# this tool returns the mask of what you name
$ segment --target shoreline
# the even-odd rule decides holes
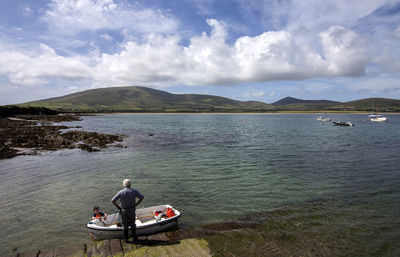
[[[34,155],[38,154],[42,151],[54,151],[64,149],[74,149],[78,148],[90,152],[99,151],[110,146],[119,147],[124,147],[118,143],[123,141],[123,135],[111,135],[94,132],[90,132],[79,130],[82,127],[60,125],[57,123],[64,122],[71,122],[81,120],[81,116],[74,114],[52,114],[48,115],[26,114],[19,114],[11,117],[0,117],[0,159],[7,159],[22,155]],[[68,131],[63,132],[66,128]]]
[[[75,114],[81,116],[97,116],[117,114],[121,115],[124,114],[128,115],[129,114],[141,114],[145,115],[152,114],[164,114],[168,115],[181,114],[314,114],[318,115],[323,114],[371,114],[371,112],[363,111],[320,111],[322,112],[314,111],[282,111],[278,112],[104,112],[98,113],[100,112],[94,113],[70,113]],[[395,115],[399,115],[400,112],[380,112],[380,114],[387,115],[385,114]]]

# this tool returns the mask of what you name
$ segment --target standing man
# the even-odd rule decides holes
[[[123,180],[123,185],[125,188],[121,190],[113,197],[111,201],[113,205],[120,210],[121,215],[125,241],[127,244],[129,239],[128,232],[129,226],[131,226],[131,230],[133,239],[134,239],[134,244],[137,240],[136,231],[136,226],[135,222],[136,218],[135,212],[137,204],[138,205],[143,201],[144,197],[139,191],[135,189],[131,189],[131,182],[128,178]],[[136,204],[136,197],[140,199]],[[116,202],[120,199],[120,205]]]

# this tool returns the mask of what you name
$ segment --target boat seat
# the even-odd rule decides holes
[[[155,218],[156,217],[152,214],[148,214],[150,215],[141,216],[137,217],[136,221],[137,220],[139,220],[143,223],[147,222],[151,220],[154,220]]]

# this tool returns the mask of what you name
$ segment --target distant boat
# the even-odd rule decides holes
[[[333,124],[339,126],[355,126],[355,124],[350,123],[352,122],[346,121],[333,121]]]
[[[367,116],[370,118],[370,121],[377,122],[386,122],[388,121],[387,117],[385,117],[374,112],[374,100],[373,98],[372,109],[372,113]]]
[[[317,121],[323,121],[324,122],[331,121],[331,118],[324,118],[321,116],[317,118]]]
[[[381,115],[377,115],[379,114],[376,115],[372,117],[370,117],[370,120],[376,122],[386,122],[388,121],[387,117],[385,117]]]

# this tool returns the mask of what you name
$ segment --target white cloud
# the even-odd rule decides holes
[[[119,30],[127,29],[135,32],[146,33],[151,32],[158,33],[171,32],[176,30],[178,26],[177,21],[169,15],[160,11],[147,8],[140,8],[134,5],[124,2],[115,4],[113,0],[53,0],[48,5],[49,9],[45,13],[42,19],[54,30],[64,34],[75,34],[84,31],[90,31],[102,29]]]
[[[203,33],[199,36],[191,38],[188,46],[181,46],[179,37],[173,36],[161,36],[153,34],[147,38],[146,42],[139,44],[131,41],[125,43],[123,52],[113,54],[103,54],[96,68],[96,81],[113,81],[119,84],[133,84],[166,86],[174,84],[199,85],[222,85],[246,82],[255,82],[277,80],[293,80],[320,77],[349,76],[362,75],[369,59],[365,46],[365,41],[355,33],[342,27],[336,26],[320,34],[320,41],[323,48],[321,55],[309,47],[296,44],[295,40],[289,32],[281,31],[270,31],[254,37],[241,37],[232,45],[227,44],[225,40],[227,33],[225,24],[212,19],[207,21],[212,28],[210,35]]]
[[[338,25],[349,28],[353,27],[361,19],[369,15],[382,6],[393,1],[389,0],[372,0],[360,2],[360,1],[337,0],[333,1],[309,0],[306,1],[302,0],[234,0],[240,7],[240,13],[245,21],[250,20],[255,24],[259,24],[263,27],[269,30],[278,30],[283,29],[292,33],[307,34],[316,34],[327,29],[333,25]]]
[[[328,73],[332,76],[341,76],[362,74],[369,60],[368,52],[366,46],[366,41],[364,40],[354,32],[338,26],[328,28],[330,29],[320,34],[323,47],[324,55],[328,63]]]
[[[309,1],[298,0],[294,0],[290,5],[287,15],[288,19],[287,28],[290,32],[297,29],[320,32],[319,31],[328,29],[333,24],[349,27],[354,26],[360,19],[369,15],[378,8],[388,2],[387,0],[371,0],[360,3],[359,1],[338,0],[332,1],[308,0]]]
[[[101,33],[100,37],[107,41],[113,41],[114,38],[108,34],[106,33],[102,34]]]
[[[25,6],[21,7],[21,11],[23,16],[26,17],[32,16],[34,13],[33,9],[29,6],[27,5],[23,5]]]
[[[155,34],[148,35],[144,42],[127,41],[122,44],[120,52],[110,54],[95,52],[86,57],[74,56],[65,57],[57,54],[52,48],[42,44],[40,54],[26,54],[16,51],[1,51],[0,73],[7,74],[11,83],[23,85],[43,84],[50,78],[58,78],[68,80],[89,79],[96,85],[106,86],[115,85],[131,85],[168,86],[180,84],[189,85],[226,85],[247,82],[256,82],[278,80],[298,80],[317,77],[350,76],[362,74],[368,62],[368,57],[363,39],[353,32],[342,27],[335,26],[320,34],[320,41],[323,48],[321,55],[309,47],[298,45],[290,32],[282,31],[270,31],[254,37],[247,36],[239,38],[231,45],[225,41],[228,34],[224,23],[211,19],[206,22],[212,27],[210,35],[203,32],[200,36],[192,37],[187,47],[182,45],[178,36],[163,36]]]
[[[212,16],[212,15],[215,11],[213,7],[213,0],[186,0],[188,3],[196,7],[197,11],[200,15],[203,15]]]
[[[67,80],[75,80],[87,78],[90,76],[90,70],[86,58],[80,57],[64,57],[57,55],[55,51],[42,43],[41,48],[42,52],[38,55],[24,53],[16,51],[8,51],[0,46],[0,54],[2,57],[0,60],[0,74],[8,74],[9,82],[16,85],[29,86],[45,84],[48,80],[56,78]]]
[[[165,37],[153,34],[148,37],[146,42],[142,44],[138,44],[132,41],[126,42],[122,52],[114,54],[102,54],[97,61],[97,65],[93,68],[94,74],[94,80],[105,85],[147,85],[172,84],[176,83],[179,72],[185,72],[184,62],[182,59],[182,48],[178,43],[180,38],[174,37]]]
[[[244,93],[244,97],[247,98],[258,98],[264,96],[264,91],[260,90],[249,90],[249,91]]]

